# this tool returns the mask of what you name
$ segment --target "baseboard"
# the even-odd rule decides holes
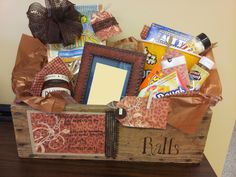
[[[12,121],[11,110],[10,109],[10,105],[8,104],[0,104],[0,122]]]

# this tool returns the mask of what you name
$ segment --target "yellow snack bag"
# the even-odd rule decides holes
[[[153,43],[146,41],[142,41],[144,46],[144,52],[146,55],[146,59],[144,69],[144,79],[141,85],[140,86],[139,90],[141,90],[151,84],[163,77],[163,75],[161,71],[162,69],[161,65],[161,61],[163,57],[166,53],[167,46],[162,44]],[[176,50],[185,57],[186,61],[186,64],[188,71],[197,63],[198,63],[201,57],[198,55],[191,53],[189,53],[181,49],[173,47],[170,47],[169,50]]]
[[[166,51],[166,45],[153,43],[145,41],[142,41],[144,45],[145,50],[144,52],[146,55],[147,56],[144,69],[145,71],[145,76],[147,76],[152,69],[153,69],[155,65],[159,63],[160,65],[161,60],[164,55]],[[173,47],[170,47],[170,49],[176,50],[180,53],[185,56],[188,70],[190,70],[193,66],[194,64],[198,63],[201,57],[198,55],[191,53],[185,51],[181,49]]]

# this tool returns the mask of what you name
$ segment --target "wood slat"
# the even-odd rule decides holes
[[[22,105],[12,105],[11,109],[13,120],[18,152],[19,157],[44,158],[74,159],[106,160],[129,161],[163,162],[186,163],[199,163],[203,157],[203,153],[211,120],[212,112],[210,109],[205,115],[197,132],[192,135],[188,135],[168,125],[166,130],[132,128],[119,126],[118,153],[116,159],[111,158],[107,158],[103,156],[60,155],[50,155],[46,154],[42,155],[37,155],[33,154],[31,144],[27,116],[27,110],[32,110],[28,106]],[[75,105],[70,105],[66,107],[66,111],[71,112],[96,112],[100,113],[111,109],[107,106],[97,106]]]

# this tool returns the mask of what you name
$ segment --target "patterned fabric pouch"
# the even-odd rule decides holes
[[[41,71],[37,73],[35,77],[31,88],[30,91],[31,92],[33,96],[40,96],[43,86],[44,81],[44,77],[47,75],[52,74],[62,74],[68,76],[69,79],[71,79],[71,74],[69,70],[65,64],[62,60],[62,59],[58,57],[54,59],[46,65],[45,65]]]
[[[149,110],[147,107],[148,102],[148,98],[144,98],[132,96],[125,96],[121,101],[116,104],[117,108],[116,117],[119,122],[124,126],[142,128],[148,128],[165,129],[167,124],[167,119],[169,111],[169,98],[153,99],[152,100]]]

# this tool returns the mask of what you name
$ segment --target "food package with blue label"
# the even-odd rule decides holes
[[[184,33],[170,28],[157,24],[153,23],[152,24],[150,27],[148,32],[147,33],[145,40],[150,42],[159,43],[166,45],[167,45],[170,37],[171,35],[173,38],[173,39],[171,43],[171,46],[175,47],[180,48],[188,41],[194,38],[193,37],[193,36],[189,34]]]

